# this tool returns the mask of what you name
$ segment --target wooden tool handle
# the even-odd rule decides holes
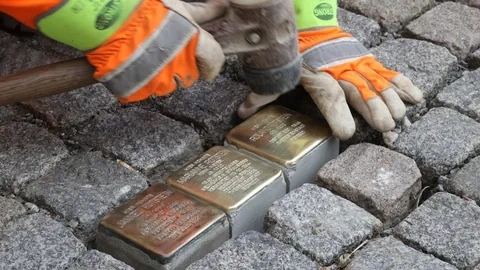
[[[94,68],[85,57],[75,59],[64,61],[31,69],[13,74],[0,77],[0,105],[5,105],[44,97],[58,94],[94,84],[97,81],[93,78]]]

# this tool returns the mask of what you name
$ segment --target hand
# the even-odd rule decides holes
[[[351,139],[355,131],[355,124],[351,113],[348,104],[361,114],[368,124],[380,132],[387,133],[395,128],[395,122],[403,119],[406,112],[405,101],[413,104],[423,102],[422,92],[405,76],[397,72],[384,68],[366,48],[354,38],[337,27],[330,27],[319,30],[307,31],[301,31],[299,35],[300,48],[303,56],[303,63],[301,83],[305,89],[310,95],[329,124],[335,137],[341,140]],[[278,96],[263,97],[257,101],[255,96],[251,94],[239,108],[239,116],[245,119],[255,112],[262,106],[276,99]]]

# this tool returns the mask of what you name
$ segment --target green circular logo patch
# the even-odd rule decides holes
[[[121,12],[122,2],[122,0],[111,0],[106,4],[100,12],[98,16],[95,24],[95,28],[99,30],[104,30],[108,28],[114,24],[119,17]]]
[[[333,8],[330,4],[324,3],[320,3],[322,4],[317,5],[314,10],[314,15],[318,18],[322,20],[330,20],[334,18],[334,12],[335,12]]]

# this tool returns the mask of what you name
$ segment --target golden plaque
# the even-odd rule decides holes
[[[258,159],[249,156],[238,151],[221,146],[215,146],[202,154],[198,159],[188,164],[168,177],[167,183],[185,192],[217,206],[226,212],[236,210],[252,197],[263,189],[271,184],[282,176],[282,171],[267,163]]]
[[[156,184],[138,195],[127,203],[119,207],[104,217],[101,221],[99,227],[99,231],[105,232],[128,243],[132,243],[136,248],[141,250],[145,254],[155,255],[153,260],[167,263],[173,255],[206,230],[225,216],[223,212],[205,203],[189,197],[163,184]]]
[[[230,131],[226,138],[228,143],[240,149],[246,150],[283,166],[288,167],[295,165],[300,160],[311,151],[325,141],[332,137],[332,133],[326,121],[315,119],[280,106],[272,105],[257,113]]]

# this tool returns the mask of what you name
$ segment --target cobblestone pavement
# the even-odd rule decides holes
[[[316,184],[307,184],[289,193],[271,206],[265,218],[266,233],[248,232],[228,241],[218,249],[192,265],[189,269],[349,269],[480,269],[480,4],[479,0],[447,1],[419,0],[340,0],[340,24],[370,49],[386,67],[400,71],[413,80],[425,94],[426,103],[408,107],[408,115],[413,124],[401,134],[393,146],[384,145],[379,134],[367,126],[360,117],[355,115],[358,129],[354,138],[341,143],[341,154],[322,168],[317,175]],[[154,183],[164,182],[166,176],[214,145],[223,144],[226,133],[240,122],[234,111],[248,93],[239,64],[234,58],[229,58],[222,74],[212,82],[199,81],[190,89],[182,89],[169,96],[126,105],[119,104],[108,90],[99,84],[52,97],[0,107],[0,269],[133,269],[128,265],[94,249],[95,229],[104,215]],[[0,32],[0,75],[79,56],[78,52],[31,33],[17,32],[11,24],[4,23]],[[321,117],[314,104],[301,88],[278,99],[277,103],[313,117]]]

